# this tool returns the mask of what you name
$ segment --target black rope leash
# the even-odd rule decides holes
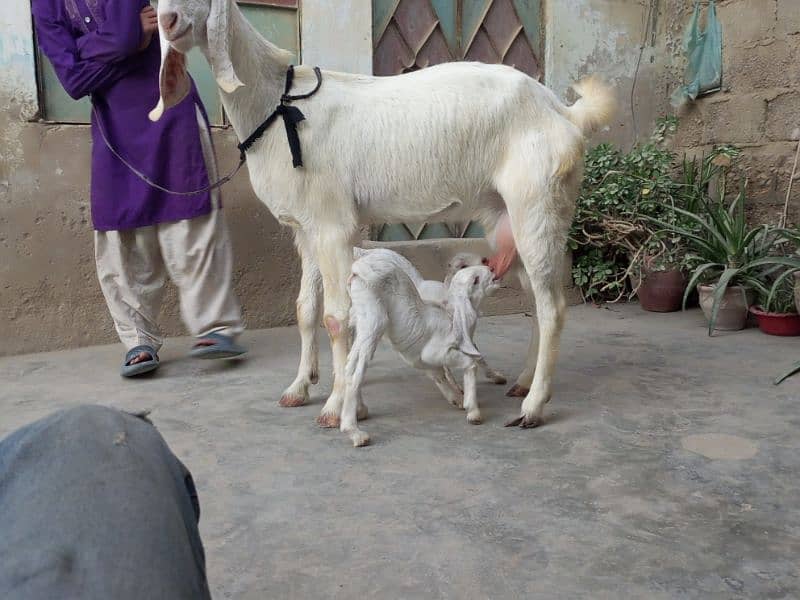
[[[294,67],[290,66],[287,71],[284,93],[281,97],[280,104],[254,132],[238,146],[241,161],[246,160],[246,154],[251,148],[263,135],[266,131],[279,117],[283,118],[288,141],[292,155],[293,168],[303,167],[302,152],[296,126],[305,119],[305,115],[296,107],[291,105],[292,101],[307,99],[317,93],[322,83],[322,76],[319,67],[313,68],[317,81],[315,88],[309,93],[297,95],[290,95],[294,79]]]
[[[318,92],[322,83],[322,75],[318,66],[313,69],[318,82],[315,87],[310,93],[295,95],[289,94],[293,85],[294,75],[294,66],[289,66],[286,76],[285,89],[279,105],[261,125],[243,142],[238,145],[240,156],[238,165],[227,175],[217,181],[199,189],[187,192],[172,190],[160,185],[134,166],[116,150],[109,140],[101,118],[94,104],[92,108],[98,130],[106,146],[115,157],[136,176],[149,186],[166,193],[181,196],[192,196],[208,192],[221,187],[232,180],[246,162],[246,153],[264,134],[269,127],[281,116],[284,121],[288,141],[292,155],[293,164],[294,168],[302,167],[302,152],[297,131],[297,124],[305,120],[305,116],[298,108],[291,106],[291,102],[309,98]]]

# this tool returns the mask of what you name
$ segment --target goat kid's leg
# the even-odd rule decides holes
[[[360,405],[366,408],[363,404],[361,390],[368,363],[375,351],[378,341],[384,332],[380,330],[361,333],[357,331],[355,340],[347,359],[346,370],[346,382],[344,399],[341,414],[341,420],[340,431],[348,435],[355,448],[369,444],[370,439],[367,433],[359,429],[358,424],[359,417],[358,413]]]
[[[477,377],[478,365],[475,361],[471,361],[471,364],[464,370],[464,408],[467,412],[467,421],[472,424],[482,424],[482,417],[477,400]]]
[[[492,368],[488,363],[485,358],[482,357],[478,359],[478,364],[484,372],[488,380],[495,384],[499,385],[503,385],[507,383],[507,380],[504,374]]]
[[[426,373],[449,403],[458,408],[463,408],[464,404],[464,400],[463,393],[459,387],[455,383],[449,370],[446,367],[442,369],[425,371]]]
[[[318,357],[318,328],[321,321],[321,274],[311,249],[306,240],[299,236],[303,235],[299,231],[296,236],[302,263],[302,276],[300,290],[296,305],[298,326],[301,338],[301,356],[296,379],[283,393],[278,405],[284,407],[297,407],[308,403],[309,399],[308,389],[310,385],[317,383],[319,378]]]
[[[337,232],[332,235],[320,236],[317,247],[321,249],[317,256],[322,276],[324,295],[324,324],[331,340],[334,376],[332,392],[325,404],[317,420],[320,427],[333,428],[340,426],[340,417],[346,386],[346,366],[350,334],[348,325],[350,302],[347,284],[353,260],[353,243],[350,237]]]

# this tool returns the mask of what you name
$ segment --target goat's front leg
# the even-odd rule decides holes
[[[323,320],[331,341],[334,376],[332,392],[325,404],[317,421],[321,427],[332,428],[340,426],[340,417],[346,386],[346,367],[350,334],[349,329],[349,320],[350,298],[347,287],[347,282],[353,262],[353,245],[351,237],[338,232],[321,235],[316,247],[320,249],[317,256],[322,276],[324,295],[324,316]],[[363,403],[361,411],[365,413]]]
[[[475,361],[471,361],[471,363],[464,371],[464,409],[467,413],[467,419],[470,424],[478,424],[482,423],[482,417],[477,400],[477,377],[478,365]]]
[[[302,276],[300,290],[296,305],[298,326],[301,338],[301,356],[296,379],[283,393],[279,403],[282,407],[295,407],[305,405],[309,400],[308,388],[312,384],[316,384],[319,378],[318,359],[318,330],[321,319],[321,293],[322,283],[320,271],[310,244],[302,232],[297,231],[296,242],[302,264]]]
[[[453,369],[460,368],[464,370],[463,383],[463,408],[467,413],[467,421],[473,424],[478,424],[482,423],[482,417],[477,400],[477,384],[478,362],[474,359],[457,350],[452,349],[448,352],[447,359],[447,368]]]

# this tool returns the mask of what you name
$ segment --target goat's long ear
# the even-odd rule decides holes
[[[230,10],[231,0],[212,0],[210,12],[207,22],[208,42],[208,57],[215,78],[219,86],[227,93],[231,93],[240,87],[244,85],[239,79],[232,64],[230,52],[231,33],[230,22]]]
[[[475,345],[471,337],[474,324],[477,318],[477,314],[466,294],[460,294],[450,297],[448,301],[453,317],[453,329],[457,342],[459,350],[465,354],[475,357],[480,357],[481,353]]]
[[[161,63],[159,81],[160,95],[158,104],[148,115],[151,121],[159,121],[165,110],[180,103],[192,89],[186,68],[186,59],[185,55],[174,50],[164,36],[162,31],[160,38],[161,52]]]

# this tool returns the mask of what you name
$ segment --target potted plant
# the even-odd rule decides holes
[[[687,280],[684,268],[684,249],[677,238],[663,240],[654,235],[653,241],[647,244],[640,253],[640,257],[632,260],[630,280],[632,289],[636,294],[643,309],[652,312],[672,312],[680,310]]]
[[[760,330],[768,335],[787,336],[800,336],[800,317],[795,309],[794,287],[792,279],[793,270],[789,269],[778,275],[771,287],[768,295],[760,294],[760,304],[750,308],[751,313],[755,315]]]
[[[763,282],[765,277],[783,268],[800,269],[800,257],[785,256],[783,249],[792,235],[785,230],[767,225],[749,227],[745,217],[744,207],[747,182],[743,182],[740,190],[730,204],[726,206],[724,184],[719,193],[719,200],[699,198],[695,212],[673,206],[673,211],[686,218],[691,227],[681,223],[658,221],[666,230],[681,236],[690,250],[687,257],[694,265],[684,297],[684,305],[691,289],[697,285],[701,307],[708,321],[709,336],[716,330],[736,330],[744,328],[750,307],[756,292],[769,296],[770,290]]]

